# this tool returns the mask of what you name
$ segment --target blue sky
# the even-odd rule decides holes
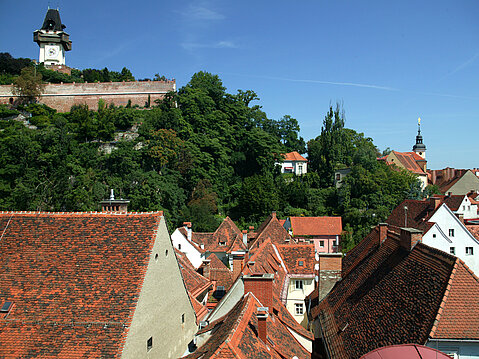
[[[415,140],[418,116],[422,119],[422,132],[427,149],[428,168],[435,169],[447,167],[466,168],[479,167],[478,147],[479,129],[479,4],[478,0],[456,1],[303,1],[215,1],[132,1],[0,0],[0,51],[9,52],[16,57],[38,58],[38,46],[33,41],[33,31],[40,27],[48,7],[59,8],[62,20],[73,43],[73,50],[66,55],[67,65],[78,68],[107,68],[118,71],[124,66],[128,67],[136,78],[153,77],[155,73],[176,79],[178,87],[185,85],[194,73],[201,70],[219,75],[229,92],[236,93],[236,89],[253,90],[261,97],[259,103],[271,119],[277,119],[289,114],[300,122],[302,136],[307,140],[319,135],[324,116],[330,104],[342,102],[346,116],[346,126],[373,138],[375,144],[381,151],[387,147],[400,151],[410,151]]]

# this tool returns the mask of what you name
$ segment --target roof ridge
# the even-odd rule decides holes
[[[451,271],[447,285],[441,302],[437,311],[436,317],[433,323],[429,336],[430,338],[434,338],[435,333],[445,307],[447,299],[449,295],[458,266],[459,260],[460,262],[459,258],[456,258],[454,265]]]
[[[111,212],[89,211],[76,211],[72,212],[66,211],[9,211],[0,211],[0,215],[8,214],[19,215],[37,215],[46,216],[53,215],[58,216],[62,215],[67,216],[67,215],[71,216],[78,215],[76,216],[97,215],[113,216],[118,215],[139,215],[160,214],[161,216],[165,215],[163,211],[134,212],[128,211],[129,212],[117,211]]]

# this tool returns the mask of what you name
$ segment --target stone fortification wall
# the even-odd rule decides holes
[[[156,99],[162,99],[167,92],[176,91],[176,80],[169,81],[146,81],[124,82],[94,83],[76,83],[46,84],[44,91],[39,102],[55,109],[60,112],[69,112],[72,105],[87,104],[90,109],[96,109],[98,105],[98,100],[103,99],[107,105],[112,103],[116,106],[127,106],[129,99],[133,105],[145,106],[149,96],[152,105]],[[7,104],[16,101],[17,97],[12,94],[12,85],[2,85],[0,88],[0,103]]]

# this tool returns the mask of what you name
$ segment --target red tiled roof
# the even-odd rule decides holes
[[[280,223],[276,216],[276,213],[273,212],[260,226],[257,232],[256,239],[251,243],[250,250],[257,248],[265,241],[269,239],[276,244],[286,244],[290,242],[292,238],[286,230]]]
[[[468,338],[478,339],[478,316],[463,308],[470,308],[470,302],[476,311],[479,295],[479,283],[472,273],[464,270],[465,266],[455,257],[420,243],[409,252],[399,245],[399,235],[389,231],[386,240],[379,246],[378,229],[363,240],[370,243],[362,243],[352,259],[345,260],[348,271],[343,272],[343,277],[319,305],[313,308],[312,315],[319,318],[325,342],[331,357],[340,358],[357,358],[379,347],[396,344],[411,343],[425,344],[436,324],[435,338],[442,338],[447,335],[445,330],[455,330]],[[464,267],[455,271],[459,278],[455,278],[452,274],[457,263]],[[455,299],[453,293],[459,296]],[[463,290],[467,285],[468,291]],[[442,312],[442,317],[437,316]]]
[[[479,240],[479,225],[471,224],[467,224],[466,227],[469,231],[475,238]]]
[[[308,236],[331,235],[340,235],[342,231],[342,221],[341,217],[290,217],[291,224],[293,232],[293,236]]]
[[[213,253],[206,259],[210,260],[209,267],[210,265],[210,280],[216,282],[216,286],[224,286],[226,291],[230,288],[234,281],[233,274],[228,268],[214,253]],[[203,264],[199,267],[204,266]]]
[[[438,313],[436,326],[431,330],[431,338],[452,339],[470,339],[475,340],[479,339],[479,278],[458,258],[456,264],[452,273],[444,295],[443,303],[441,305],[442,310]]]
[[[293,151],[293,152],[282,154],[284,161],[298,161],[307,162],[308,160],[302,156],[296,151]]]
[[[213,358],[273,358],[277,359],[297,357],[300,358],[310,358],[311,354],[304,349],[294,337],[291,333],[289,327],[283,323],[284,318],[279,317],[272,313],[270,313],[267,319],[267,343],[264,343],[258,336],[258,322],[256,316],[257,308],[263,306],[251,293],[247,293],[233,308],[227,315],[211,324],[200,332],[212,331],[212,336],[200,347],[193,353],[184,358],[200,358],[204,359]],[[304,334],[304,330],[300,334]]]
[[[208,313],[209,312],[207,308],[207,307],[202,304],[193,296],[189,293],[188,294],[191,302],[196,316],[196,324],[198,325],[200,321],[202,321]]]
[[[2,316],[0,322],[0,357],[51,357],[56,356],[93,357],[115,357],[120,355],[141,289],[162,213],[127,214],[109,213],[0,213],[1,238],[0,243],[0,302],[13,301],[14,305],[7,317]]]
[[[192,240],[197,243],[204,244],[205,251],[214,252],[226,252],[233,246],[235,241],[238,236],[242,239],[242,233],[232,220],[227,216],[214,233],[206,233],[192,232]],[[237,245],[241,246],[240,244]]]
[[[314,275],[315,251],[314,244],[294,244],[290,245],[277,245],[277,247],[289,274],[310,274]]]
[[[407,227],[419,229],[423,229],[424,230],[430,217],[432,216],[435,210],[430,201],[418,200],[405,200],[393,210],[385,222],[391,225],[399,228],[403,227]],[[407,210],[403,209],[406,205]],[[407,221],[405,218],[407,215]]]
[[[212,283],[205,277],[198,273],[185,254],[175,248],[174,248],[181,271],[184,283],[189,294],[196,298],[197,296],[201,294],[210,287],[212,287]]]
[[[464,199],[465,195],[451,195],[449,196],[440,196],[443,198],[443,202],[446,203],[449,208],[453,211],[457,211],[459,208]]]
[[[417,161],[424,161],[423,159],[414,152],[402,152],[392,151],[396,156],[403,166],[409,171],[413,173],[420,174],[425,174],[424,170],[418,165]]]

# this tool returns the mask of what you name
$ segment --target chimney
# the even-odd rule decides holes
[[[388,225],[387,223],[380,223],[379,226],[379,245],[381,245],[387,237]]]
[[[249,291],[257,298],[264,307],[270,308],[269,310],[271,311],[273,307],[273,286],[274,274],[267,273],[265,274],[259,274],[247,275],[243,276],[244,288],[244,292],[246,295]]]
[[[210,279],[210,260],[206,259],[204,260],[203,261],[203,276],[206,278]]]
[[[244,252],[237,252],[233,253],[233,279],[236,279],[241,272],[244,266],[245,254]]]
[[[422,231],[412,228],[401,228],[400,239],[400,245],[408,251],[412,250],[416,244],[422,240]]]
[[[273,211],[271,215],[273,219],[274,217],[276,220],[276,211]]]
[[[247,230],[243,230],[242,233],[242,237],[243,243],[246,247],[246,249],[248,245]]]
[[[430,204],[435,211],[440,205],[441,203],[441,198],[437,197],[430,197]]]
[[[184,222],[183,225],[184,225],[187,232],[187,239],[190,240],[191,240],[192,236],[192,223],[190,222]]]
[[[257,315],[256,313],[258,324],[258,336],[266,345],[267,331],[267,324],[268,312],[268,308],[264,307],[258,307],[257,310]]]
[[[250,234],[252,232],[254,232],[254,226],[249,226],[249,230]]]
[[[447,197],[451,197],[452,196],[452,192],[448,192],[447,195]]]

